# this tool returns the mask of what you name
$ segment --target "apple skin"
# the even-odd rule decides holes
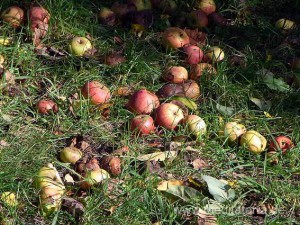
[[[87,171],[84,176],[85,178],[86,179],[81,182],[80,187],[85,190],[86,190],[97,184],[101,183],[104,179],[106,179],[110,178],[110,176],[108,172],[106,170],[102,169],[98,169],[98,170]]]
[[[2,20],[10,24],[11,26],[17,28],[18,26],[19,28],[22,23],[24,19],[24,10],[17,6],[12,6],[8,8],[1,14],[1,18],[4,19]]]
[[[186,55],[186,62],[191,65],[196,64],[198,64],[202,59],[204,54],[202,50],[197,46],[193,45],[190,45],[185,47],[184,46],[183,50]]]
[[[251,152],[256,154],[260,154],[261,152],[265,151],[267,142],[266,138],[264,137],[259,133],[253,130],[249,130],[241,136],[240,143],[243,146]]]
[[[200,64],[193,65],[191,66],[190,73],[190,79],[194,80],[198,80],[202,75],[206,73],[210,76],[213,74],[216,74],[216,70],[215,69],[211,64],[207,63],[198,63]]]
[[[29,18],[31,22],[38,20],[43,22],[45,23],[49,23],[50,17],[50,15],[48,11],[44,8],[39,6],[34,6],[36,7],[31,7],[29,11]]]
[[[83,96],[87,99],[90,99],[90,102],[94,105],[98,105],[103,103],[107,103],[110,99],[111,97],[110,90],[103,84],[97,81],[90,81],[86,83],[85,83],[81,89],[81,92]]]
[[[79,56],[83,56],[85,53],[87,51],[91,49],[92,49],[92,45],[90,41],[87,38],[83,37],[74,37],[71,41],[69,45],[69,50],[72,55]]]
[[[200,28],[200,29],[207,26],[208,24],[208,18],[206,14],[201,10],[197,10],[190,12],[188,15],[187,22],[190,27],[196,28]]]
[[[237,143],[240,136],[244,134],[246,131],[246,129],[244,125],[236,123],[237,122],[229,122],[225,124],[224,129],[224,134],[229,144]]]
[[[153,93],[145,89],[141,89],[141,90],[136,91],[130,98],[127,104],[126,105],[129,110],[137,114],[149,114],[160,105],[160,103],[158,97]]]
[[[155,125],[163,127],[169,130],[174,130],[176,127],[177,129],[178,124],[181,123],[184,118],[184,113],[182,109],[178,106],[172,103],[163,103],[156,109],[155,114]]]
[[[100,11],[98,15],[98,17],[100,21],[100,23],[106,25],[110,26],[114,26],[117,22],[116,14],[110,9],[105,7],[103,7]]]
[[[74,165],[75,165],[76,162],[82,157],[83,153],[78,148],[74,147],[65,147],[60,153],[60,159],[61,161],[66,163],[70,163]]]
[[[212,13],[216,11],[216,5],[214,1],[215,0],[198,0],[197,4],[196,2],[196,7],[202,10],[206,15],[210,15]]]
[[[138,115],[131,120],[130,125],[130,130],[135,133],[141,136],[142,135],[147,135],[153,133],[155,129],[154,122],[153,118],[151,116],[147,115]]]
[[[269,151],[276,151],[280,150],[284,153],[286,153],[286,152],[294,147],[294,145],[290,138],[289,138],[285,136],[279,136],[274,139],[276,140],[272,140],[270,143],[268,152]]]
[[[165,81],[173,83],[182,83],[186,80],[188,79],[188,72],[185,67],[179,66],[172,66],[168,68],[167,68],[163,73],[162,77]]]
[[[296,25],[295,22],[284,18],[280,18],[282,19],[277,20],[275,26],[279,29],[286,31],[294,29]]]
[[[186,119],[185,120],[185,124],[186,124],[188,129],[194,136],[199,137],[200,137],[206,133],[206,124],[204,120],[200,117],[196,115],[188,115]]]
[[[209,48],[205,55],[208,57],[211,62],[216,62],[221,61],[223,60],[225,56],[224,51],[220,48],[216,46],[214,46]]]
[[[40,100],[37,104],[36,106],[38,110],[39,113],[44,114],[49,114],[51,112],[55,113],[58,112],[58,107],[54,101],[50,100],[47,100],[43,99],[45,100]]]
[[[167,49],[177,49],[189,44],[190,40],[189,41],[189,37],[185,31],[179,28],[175,27],[170,27],[165,30],[162,35],[162,45]]]

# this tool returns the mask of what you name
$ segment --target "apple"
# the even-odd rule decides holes
[[[264,137],[259,133],[253,130],[251,130],[246,132],[241,136],[240,143],[241,145],[253,153],[258,154],[264,151],[265,151],[266,146],[267,142],[266,138]]]
[[[10,24],[13,27],[19,27],[23,21],[24,17],[24,10],[17,6],[12,6],[8,8],[1,14],[1,19],[6,22]]]
[[[279,136],[274,139],[276,140],[272,140],[270,143],[269,147],[269,151],[276,151],[280,150],[284,153],[285,153],[289,150],[294,147],[294,145],[290,138],[289,138],[285,136]]]
[[[79,56],[83,56],[87,51],[92,49],[92,45],[89,39],[88,39],[84,37],[74,37],[71,41],[69,45],[69,50],[72,55]]]
[[[184,118],[184,113],[182,109],[178,106],[172,103],[163,103],[156,109],[155,114],[155,124],[159,126],[163,127],[170,130],[174,130],[178,125]]]
[[[32,21],[30,25],[31,29],[31,30],[35,36],[36,36],[40,39],[45,37],[47,33],[49,25],[48,24],[43,22],[44,21],[37,20],[33,20],[35,21]]]
[[[130,130],[135,133],[139,135],[147,135],[153,133],[155,129],[154,122],[153,118],[151,116],[147,115],[138,115],[131,120],[130,125]]]
[[[196,64],[197,64],[202,60],[203,56],[204,55],[202,50],[197,46],[193,45],[190,45],[183,48],[184,53],[186,56],[186,62],[191,65]]]
[[[216,5],[214,1],[215,0],[198,0],[198,2],[196,2],[196,6],[197,8],[202,10],[206,15],[208,15],[216,11]]]
[[[167,49],[177,49],[189,44],[190,40],[189,41],[189,37],[185,31],[179,28],[175,27],[169,27],[163,32],[162,37],[162,45]]]
[[[83,153],[78,148],[74,147],[65,147],[60,153],[60,159],[62,162],[69,163],[73,164],[73,165],[82,157]]]
[[[135,113],[140,114],[149,114],[160,105],[158,97],[153,93],[145,89],[141,89],[141,90],[136,91],[130,98],[127,104],[126,105],[129,110]]]
[[[206,53],[206,56],[209,58],[211,62],[216,62],[221,61],[223,60],[225,56],[224,51],[220,48],[216,46],[212,46],[214,47],[210,47]]]
[[[84,98],[89,99],[92,104],[94,105],[98,105],[103,103],[107,103],[110,99],[111,97],[110,90],[103,84],[97,81],[90,81],[86,83],[85,83],[81,89],[81,92],[84,97]]]
[[[173,66],[169,67],[163,72],[162,77],[165,81],[173,83],[182,83],[186,80],[188,79],[188,72],[184,67],[180,66]]]
[[[134,5],[135,6],[137,11],[146,10],[152,9],[152,5],[150,0],[127,0],[127,3],[130,4]]]
[[[50,19],[50,15],[48,11],[44,8],[40,6],[33,6],[35,7],[31,7],[29,11],[29,18],[31,22],[37,21],[37,20],[42,22],[44,23],[48,23]]]
[[[100,11],[98,15],[100,22],[105,25],[114,26],[117,22],[116,16],[114,12],[110,9],[106,7],[103,7]]]
[[[210,78],[211,74],[216,74],[216,70],[215,69],[211,64],[207,63],[198,63],[200,64],[193,65],[191,66],[190,75],[190,79],[194,80],[198,80],[202,75],[207,74],[208,74]]]
[[[206,124],[204,120],[200,117],[196,115],[188,115],[184,122],[187,126],[188,130],[192,133],[191,134],[197,137],[200,137],[206,133]]]
[[[163,14],[170,14],[175,13],[177,9],[177,5],[175,1],[171,0],[161,0],[158,5],[158,9],[160,9],[161,10]]]
[[[226,138],[226,140],[230,143],[237,143],[240,136],[244,134],[246,131],[246,129],[244,125],[236,123],[237,122],[229,122],[225,124],[224,129],[224,134]]]
[[[219,13],[215,12],[212,12],[208,17],[209,21],[210,21],[214,24],[218,26],[222,26],[220,27],[226,26],[228,25],[228,21]]]
[[[111,174],[115,176],[116,176],[120,175],[122,171],[121,164],[122,163],[120,158],[115,156],[105,156],[100,159],[100,164],[101,168],[107,171]]]
[[[202,28],[207,26],[208,24],[208,18],[206,14],[201,10],[197,10],[190,12],[188,15],[187,22],[190,27],[198,28]]]
[[[2,193],[0,198],[2,202],[3,202],[7,205],[13,207],[17,206],[18,204],[15,193],[13,192],[4,192]]]
[[[86,190],[97,184],[101,183],[104,179],[106,179],[110,178],[110,176],[108,172],[106,170],[102,169],[97,169],[99,170],[95,170],[87,171],[84,176],[85,179],[81,182],[80,187],[85,190]]]
[[[186,82],[182,84],[183,88],[184,96],[193,100],[195,100],[199,98],[200,94],[200,86],[195,82],[191,80],[190,80],[186,81]]]
[[[37,104],[36,106],[37,108],[39,113],[44,114],[49,114],[51,112],[55,113],[58,112],[58,107],[54,101],[50,100],[42,99],[44,100],[40,100]]]
[[[275,26],[279,29],[286,31],[294,29],[296,26],[295,22],[294,21],[283,18],[282,18],[278,20],[277,19]]]

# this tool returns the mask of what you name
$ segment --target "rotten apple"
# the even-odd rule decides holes
[[[163,72],[162,77],[165,81],[173,83],[182,83],[186,80],[188,79],[188,72],[184,67],[180,66],[172,66],[168,68]]]
[[[195,7],[202,10],[206,15],[208,15],[216,11],[216,5],[214,1],[215,0],[199,0],[195,1]]]
[[[3,13],[1,15],[1,19],[6,22],[10,24],[13,27],[19,27],[22,23],[24,19],[24,10],[17,6],[12,6],[3,11]]]
[[[44,8],[40,6],[33,6],[35,7],[31,7],[29,11],[29,18],[31,22],[38,21],[40,21],[44,23],[48,23],[50,19],[50,13]]]
[[[38,101],[38,102],[36,106],[38,110],[39,113],[44,114],[54,113],[58,112],[58,108],[57,104],[54,101],[50,100],[45,99]]]
[[[190,40],[189,41],[189,37],[185,31],[177,27],[169,27],[163,32],[162,37],[162,45],[167,49],[177,49],[189,44]]]
[[[202,59],[204,54],[203,53],[203,52],[198,46],[194,45],[190,45],[183,48],[183,49],[185,56],[186,62],[191,65],[196,64],[198,64]]]
[[[208,74],[210,78],[212,74],[216,74],[216,70],[215,69],[211,64],[207,63],[198,63],[200,64],[193,65],[191,66],[190,75],[190,79],[194,80],[198,80],[202,75],[207,74]]]
[[[269,151],[276,151],[280,150],[284,153],[285,153],[289,150],[294,147],[294,145],[290,138],[289,138],[285,136],[279,136],[277,137],[271,141],[269,147]]]
[[[112,26],[113,26],[117,23],[117,19],[115,14],[111,9],[104,7],[100,10],[100,11],[98,15],[100,22],[101,23],[105,25]]]
[[[246,129],[244,125],[236,123],[237,122],[229,122],[225,124],[224,129],[224,134],[228,143],[232,144],[233,143],[237,143],[240,136],[244,134],[246,131]]]
[[[205,55],[208,57],[211,62],[216,62],[221,61],[223,60],[225,56],[224,52],[220,47],[214,46],[209,48]]]

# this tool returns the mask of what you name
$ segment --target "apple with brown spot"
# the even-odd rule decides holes
[[[152,117],[148,115],[138,115],[131,120],[130,125],[130,130],[136,134],[141,136],[144,135],[148,135],[154,132],[155,128],[154,123],[154,121]]]
[[[177,27],[170,27],[165,30],[162,35],[162,45],[167,49],[177,49],[189,44],[190,40],[189,41],[189,37],[185,31]]]
[[[58,107],[54,101],[50,100],[42,99],[44,100],[40,100],[37,104],[36,106],[37,108],[39,113],[44,114],[48,114],[52,112],[54,113],[58,112]]]
[[[24,10],[17,6],[12,6],[3,11],[3,13],[1,15],[1,19],[6,22],[10,24],[11,26],[16,28],[20,26],[23,22],[24,18]]]
[[[198,46],[194,45],[190,45],[183,48],[183,49],[185,56],[186,62],[191,65],[196,64],[198,64],[202,59],[204,54],[203,52]]]
[[[170,66],[172,67],[168,67],[163,73],[162,77],[165,81],[173,83],[182,83],[186,80],[188,79],[188,72],[185,67],[179,66]]]
[[[83,96],[87,99],[90,99],[90,102],[94,105],[98,105],[103,103],[107,103],[110,99],[111,97],[110,90],[103,84],[98,81],[90,81],[86,83],[85,83],[81,89],[81,92]]]
[[[179,106],[172,103],[163,103],[156,109],[155,114],[155,125],[163,127],[169,130],[173,130],[181,123],[184,118],[184,113],[182,109]]]

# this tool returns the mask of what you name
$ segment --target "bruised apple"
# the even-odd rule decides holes
[[[65,147],[60,153],[60,159],[61,161],[66,163],[70,163],[74,165],[75,165],[76,162],[82,157],[83,153],[78,148],[74,147]]]
[[[222,61],[223,60],[225,56],[224,51],[220,48],[216,46],[214,46],[210,48],[209,49],[206,53],[206,55],[209,59],[211,62],[215,62]]]
[[[251,131],[248,131],[241,136],[240,144],[247,149],[253,153],[258,154],[264,151],[265,151],[266,146],[267,142],[266,138],[264,137],[259,133],[253,130],[249,130]]]
[[[184,47],[183,51],[184,51],[186,62],[191,65],[196,64],[198,64],[202,59],[204,54],[203,53],[203,52],[198,46],[194,45],[191,45]]]
[[[97,169],[99,170],[94,170],[88,171],[85,173],[84,180],[81,182],[80,187],[85,190],[86,190],[100,183],[105,179],[111,178],[108,172],[106,170],[102,169]]]
[[[159,97],[164,98],[166,98],[176,96],[186,97],[194,100],[199,98],[200,94],[200,89],[199,85],[195,82],[190,80],[187,80],[187,81],[183,83],[173,84],[166,84],[159,89],[157,93]]]
[[[214,1],[215,0],[198,0],[197,2],[196,0],[196,4],[195,6],[200,9],[207,15],[208,15],[216,11],[216,5]]]
[[[188,129],[194,136],[199,137],[206,133],[206,124],[204,120],[200,117],[196,115],[189,115],[185,120],[185,124],[186,124]]]
[[[294,147],[294,145],[290,138],[289,138],[285,136],[279,136],[274,139],[276,140],[272,140],[270,143],[269,147],[269,151],[276,151],[280,150],[284,153],[285,153],[289,150]]]
[[[190,40],[189,41],[189,37],[185,31],[177,27],[169,27],[163,32],[162,37],[162,45],[167,49],[177,49],[189,44]]]
[[[83,85],[82,89],[81,87],[81,92],[83,96],[87,99],[90,99],[90,102],[94,105],[98,105],[103,103],[107,103],[110,99],[111,97],[110,90],[103,84],[97,81],[90,81]]]
[[[195,100],[199,98],[200,96],[200,86],[195,82],[191,80],[188,81],[182,84],[184,93],[184,96],[191,99]]]
[[[180,66],[171,66],[164,71],[162,76],[165,81],[173,83],[181,83],[188,79],[188,72],[184,67]]]
[[[184,113],[182,109],[178,106],[172,103],[163,103],[156,109],[155,114],[155,124],[159,126],[163,127],[170,130],[174,130],[178,125],[184,118]]]
[[[50,18],[50,15],[48,11],[44,8],[40,6],[33,6],[35,7],[31,7],[29,11],[29,18],[31,22],[37,21],[37,20],[42,22],[44,23],[48,23]]]
[[[236,143],[238,142],[238,138],[246,132],[246,129],[244,125],[236,123],[237,122],[229,122],[225,124],[224,130],[224,134],[227,139],[228,142],[231,143]]]
[[[2,20],[8,23],[13,27],[19,27],[23,21],[24,17],[24,10],[17,6],[12,6],[8,8],[1,14],[1,16]]]
[[[105,7],[103,7],[100,11],[98,15],[100,22],[101,23],[105,25],[114,26],[116,24],[117,20],[115,13],[110,9]]]
[[[153,93],[145,89],[141,89],[141,90],[136,91],[131,97],[126,105],[129,110],[135,113],[140,114],[149,114],[160,105],[158,97]]]
[[[49,114],[51,112],[55,113],[58,112],[58,107],[54,101],[50,100],[42,99],[44,100],[40,100],[37,104],[36,106],[37,108],[39,113],[44,114]]]
[[[131,120],[130,125],[130,130],[135,133],[139,135],[147,135],[153,133],[155,129],[154,122],[153,118],[151,116],[147,115],[138,115]]]
[[[191,66],[190,75],[190,79],[194,80],[198,80],[202,75],[207,74],[210,76],[213,74],[216,74],[216,70],[215,69],[211,64],[207,63],[198,63],[200,64],[193,65]]]

